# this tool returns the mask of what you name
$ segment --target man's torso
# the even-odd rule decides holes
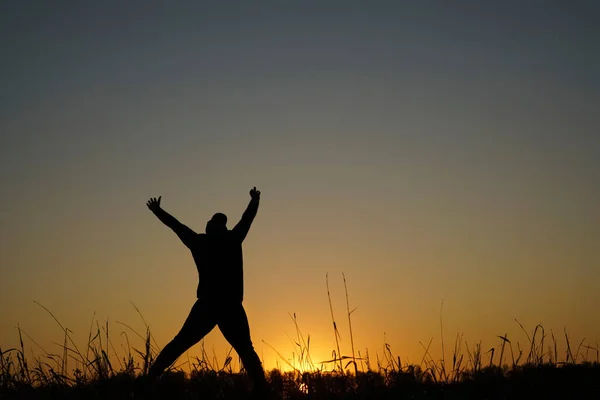
[[[197,293],[197,298],[204,298],[221,302],[226,301],[242,302],[243,298],[243,265],[242,244],[230,230],[224,234],[216,236],[199,233],[190,247],[199,275],[199,283]]]

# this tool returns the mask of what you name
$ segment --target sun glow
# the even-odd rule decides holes
[[[302,373],[306,372],[327,371],[331,371],[339,368],[338,359],[334,359],[333,355],[319,351],[300,353],[283,354],[278,352],[275,356],[274,361],[270,364],[265,365],[265,369],[275,368],[283,372],[297,372]],[[344,359],[344,366],[348,361]]]

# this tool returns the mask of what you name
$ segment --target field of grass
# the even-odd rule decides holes
[[[376,365],[371,365],[370,360],[349,360],[350,370],[340,368],[346,360],[335,359],[335,368],[302,372],[299,368],[289,372],[267,371],[268,380],[275,399],[366,399],[406,398],[411,399],[502,399],[523,398],[600,399],[600,363],[582,360],[568,353],[566,360],[558,362],[550,355],[541,353],[542,343],[536,344],[533,338],[529,352],[522,363],[517,357],[508,364],[500,364],[501,356],[493,357],[484,365],[480,345],[465,356],[456,349],[447,371],[444,363],[425,356],[421,365],[406,365],[390,353]],[[240,399],[251,398],[250,384],[243,371],[232,371],[230,357],[218,368],[199,357],[193,361],[191,375],[179,369],[168,371],[159,382],[151,383],[144,380],[145,374],[154,354],[149,331],[146,338],[146,348],[120,360],[110,359],[108,355],[109,342],[96,335],[86,350],[87,358],[78,358],[81,354],[66,345],[63,355],[47,354],[30,362],[25,358],[23,344],[20,349],[0,350],[0,399]],[[65,356],[70,358],[77,366],[68,372]],[[355,363],[362,366],[354,370]]]
[[[332,359],[316,366],[310,355],[310,337],[303,336],[294,314],[292,319],[296,327],[295,358],[289,362],[281,355],[290,372],[267,371],[267,377],[274,399],[472,399],[600,399],[600,357],[598,345],[592,346],[582,341],[573,346],[566,330],[564,335],[565,353],[559,355],[556,336],[539,325],[529,332],[517,321],[528,341],[523,348],[504,334],[490,350],[485,351],[481,342],[471,347],[458,334],[453,345],[452,359],[435,360],[430,353],[431,341],[423,347],[423,358],[418,365],[405,363],[385,344],[386,353],[374,360],[367,354],[355,354],[352,333],[351,311],[347,301],[347,315],[351,341],[351,355],[342,355],[338,341]],[[19,348],[0,349],[0,399],[251,399],[251,386],[244,371],[234,370],[232,350],[221,365],[209,357],[202,346],[201,356],[184,362],[190,372],[183,372],[181,365],[173,367],[157,382],[146,381],[146,374],[159,350],[146,323],[146,333],[140,334],[127,325],[121,324],[128,330],[122,332],[127,344],[119,356],[112,342],[108,323],[90,330],[86,347],[80,350],[71,337],[71,333],[47,310],[64,332],[60,354],[47,352],[19,327]],[[38,347],[40,356],[26,358],[25,341]],[[144,343],[141,348],[131,347],[128,335],[135,335],[137,343]],[[337,325],[330,302],[333,327],[337,336]]]

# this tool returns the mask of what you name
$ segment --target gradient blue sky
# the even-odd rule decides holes
[[[336,313],[341,320],[344,306],[341,272],[346,272],[354,314],[355,342],[359,349],[381,350],[384,336],[398,354],[418,363],[423,353],[418,343],[434,336],[434,352],[439,350],[439,305],[444,298],[445,332],[450,340],[461,331],[469,342],[483,340],[491,348],[501,333],[525,340],[513,317],[532,329],[538,322],[561,333],[565,325],[576,338],[600,339],[599,307],[600,257],[600,77],[600,3],[593,1],[532,1],[283,1],[3,2],[0,6],[0,188],[0,346],[9,347],[17,342],[16,323],[46,347],[62,340],[59,328],[33,301],[40,301],[84,341],[94,310],[99,321],[124,321],[144,331],[129,301],[139,306],[161,346],[176,333],[194,301],[197,274],[189,252],[144,206],[148,197],[163,195],[163,207],[198,232],[215,211],[225,212],[233,223],[242,214],[255,184],[263,193],[261,209],[245,245],[246,305],[256,346],[269,368],[275,366],[275,356],[262,339],[288,355],[294,350],[287,337],[295,332],[287,313],[297,312],[302,330],[313,335],[314,359],[329,358],[334,345],[325,288],[325,273],[329,271]],[[224,355],[227,347],[216,330],[205,341]]]

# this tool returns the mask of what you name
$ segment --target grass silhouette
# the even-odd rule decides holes
[[[516,350],[506,334],[498,336],[499,344],[484,353],[481,341],[470,348],[461,335],[456,336],[451,361],[446,362],[443,349],[439,362],[430,355],[431,339],[427,345],[421,344],[424,352],[420,364],[402,363],[400,356],[394,355],[389,344],[385,343],[383,356],[373,361],[368,354],[356,356],[351,338],[351,355],[343,355],[340,350],[338,326],[335,319],[326,276],[329,303],[336,346],[331,360],[314,362],[310,354],[310,335],[304,337],[295,314],[290,316],[296,329],[294,356],[289,361],[267,343],[291,369],[288,373],[275,369],[267,372],[267,378],[275,399],[367,399],[394,398],[431,399],[600,398],[600,355],[598,344],[591,346],[583,340],[573,347],[565,329],[564,336],[566,350],[563,358],[558,352],[557,338],[538,324],[530,333],[515,319],[528,340],[524,349],[515,341]],[[63,326],[50,310],[36,302],[55,320],[64,333],[60,353],[49,353],[18,325],[19,348],[0,349],[0,399],[44,399],[57,398],[80,399],[237,399],[250,398],[250,382],[243,369],[234,371],[231,348],[222,363],[207,354],[202,340],[200,356],[184,361],[192,372],[184,373],[181,364],[168,370],[160,381],[151,384],[144,379],[159,349],[141,312],[133,305],[145,324],[145,331],[142,335],[125,323],[115,322],[125,329],[120,333],[127,342],[120,357],[111,339],[109,322],[100,325],[93,316],[85,350],[81,351],[71,337],[72,332]],[[25,353],[24,336],[40,350],[40,355],[28,360]],[[352,336],[351,314],[345,277],[343,275],[348,325]],[[141,348],[131,347],[130,334],[143,344]],[[443,337],[443,322],[440,317],[440,329]]]

